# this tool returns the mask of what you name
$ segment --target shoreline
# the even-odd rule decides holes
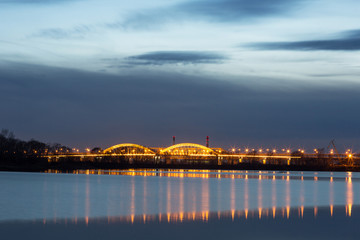
[[[305,172],[309,171],[322,172],[360,172],[360,167],[358,166],[353,167],[347,166],[318,166],[278,165],[250,164],[242,163],[234,165],[228,164],[219,165],[203,164],[162,164],[140,163],[135,163],[131,164],[127,163],[109,163],[87,162],[60,162],[56,163],[52,162],[53,163],[25,164],[16,164],[6,163],[8,164],[0,163],[0,171],[5,172],[43,172],[49,170],[69,171],[78,170],[103,169],[110,170],[135,169],[187,169],[210,170],[240,170],[263,171],[303,171]]]

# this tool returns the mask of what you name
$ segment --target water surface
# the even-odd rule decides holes
[[[75,171],[71,173],[60,173],[56,171],[49,171],[45,173],[0,173],[0,230],[19,239],[23,238],[22,233],[38,230],[56,232],[58,237],[72,229],[88,239],[97,239],[92,232],[94,229],[111,235],[112,229],[123,229],[124,234],[145,234],[150,226],[158,231],[164,232],[175,227],[198,234],[206,230],[208,235],[216,227],[221,233],[225,227],[230,238],[237,229],[242,229],[244,236],[251,233],[259,238],[263,236],[255,230],[260,227],[268,231],[268,237],[284,236],[298,228],[288,227],[293,225],[306,230],[295,236],[302,238],[315,237],[316,228],[334,225],[344,226],[338,229],[347,238],[351,238],[358,233],[356,225],[360,217],[360,173],[354,173],[243,171],[165,170],[148,169],[144,170],[114,170],[110,171],[98,170]],[[335,229],[329,229],[323,237],[335,239]],[[212,239],[222,237],[213,233],[206,237]],[[280,231],[280,226],[287,226],[289,231]],[[24,229],[19,232],[10,229]],[[308,236],[308,232],[315,232]],[[345,230],[352,226],[351,230]]]

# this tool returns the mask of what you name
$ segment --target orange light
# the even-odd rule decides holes
[[[333,205],[330,205],[330,212],[332,218],[333,215]]]
[[[273,214],[273,218],[275,218],[276,214],[276,207],[275,206],[271,209],[273,210],[272,213]]]

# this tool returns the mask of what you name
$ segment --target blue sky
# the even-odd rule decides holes
[[[180,141],[204,143],[205,136],[209,135],[216,146],[284,146],[310,148],[324,146],[334,137],[344,147],[360,148],[360,133],[358,105],[360,101],[360,23],[359,18],[360,2],[353,0],[271,0],[184,0],[126,1],[104,0],[0,0],[0,111],[4,113],[0,120],[0,127],[13,130],[18,137],[27,139],[33,137],[40,140],[82,147],[93,146],[107,146],[122,142],[134,142],[150,146],[164,146],[171,143],[171,136],[176,135]]]

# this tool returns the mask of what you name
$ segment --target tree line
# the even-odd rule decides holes
[[[45,143],[32,139],[28,141],[25,141],[15,138],[15,134],[7,129],[2,129],[0,133],[0,162],[13,162],[15,161],[20,162],[25,161],[28,159],[35,159],[42,155],[52,153],[70,152],[71,150],[69,147],[56,143],[53,144]]]

